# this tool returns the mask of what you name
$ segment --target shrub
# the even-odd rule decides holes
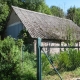
[[[35,58],[36,56],[32,53],[24,52],[23,55],[22,69],[20,72],[21,73],[19,74],[24,73],[21,75],[23,80],[36,80],[36,71],[37,73],[36,69],[37,71],[36,66]]]
[[[13,38],[8,37],[2,41],[0,41],[0,60],[1,58],[0,65],[1,66],[0,70],[1,78],[0,76],[1,80],[6,80],[10,79],[11,80],[12,79],[13,80],[13,76],[14,77],[16,78],[16,74],[14,74],[12,73],[16,71],[15,70],[16,64],[18,64],[20,60],[20,51],[18,47],[18,46],[15,45],[15,42]]]
[[[78,51],[75,49],[68,49],[68,50],[61,52],[61,53],[54,56],[55,63],[56,63],[59,70],[73,70],[80,66],[80,51]]]
[[[1,58],[0,63],[0,71],[1,77],[0,75],[0,80],[36,80],[36,65],[34,59],[35,58],[34,54],[31,54],[27,52],[24,52],[22,55],[21,48],[20,44],[18,45],[17,43],[19,42],[20,43],[20,41],[23,41],[19,39],[18,42],[13,39],[14,38],[8,37],[2,41],[0,41],[0,60]],[[22,43],[21,44],[22,46]]]
[[[54,63],[57,63],[58,67],[58,69],[62,70],[66,69],[65,70],[69,68],[70,66],[71,68],[71,62],[68,55],[66,51],[63,52],[62,52],[58,55],[57,56],[57,62]]]
[[[50,73],[51,67],[50,69],[50,64],[47,58],[43,53],[42,56],[42,72],[44,75],[48,75],[49,71]]]

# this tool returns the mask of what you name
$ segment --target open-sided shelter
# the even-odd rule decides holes
[[[47,46],[48,46],[48,48],[44,50],[48,52],[49,51],[51,53],[55,52],[59,52],[59,49],[55,49],[51,50],[50,51],[49,46],[62,45],[64,45],[64,41],[65,42],[70,38],[68,38],[70,33],[71,35],[72,33],[72,37],[79,42],[80,40],[80,28],[72,21],[64,18],[60,18],[58,17],[45,14],[41,13],[28,10],[13,6],[12,5],[12,9],[9,21],[8,22],[6,33],[8,37],[10,35],[14,38],[19,38],[17,37],[20,32],[22,29],[26,29],[28,32],[34,44],[34,50],[36,53],[36,40],[38,37],[42,38],[42,45]],[[79,43],[78,44],[79,46]]]

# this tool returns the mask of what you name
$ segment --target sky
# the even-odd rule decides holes
[[[80,8],[80,0],[45,0],[46,3],[49,7],[53,5],[60,7],[62,9],[63,9],[64,12],[68,12],[67,11],[70,7],[74,7],[75,5],[76,8]]]

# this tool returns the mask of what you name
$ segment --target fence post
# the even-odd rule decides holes
[[[42,80],[41,77],[41,46],[40,48],[41,44],[41,38],[38,38],[37,41],[37,80]]]

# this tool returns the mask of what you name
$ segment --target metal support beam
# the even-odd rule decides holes
[[[37,80],[42,80],[41,77],[41,70],[42,72],[41,67],[41,46],[40,48],[41,44],[41,38],[38,38],[37,43]]]

